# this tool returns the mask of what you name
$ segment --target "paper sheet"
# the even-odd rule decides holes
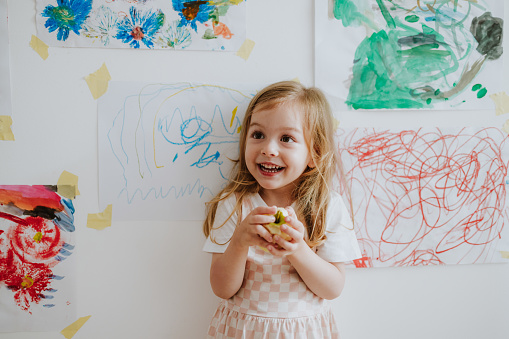
[[[502,90],[503,82],[501,70],[503,66],[502,45],[503,37],[504,1],[494,0],[464,1],[443,1],[417,2],[413,0],[392,1],[384,0],[329,0],[315,2],[315,84],[342,103],[341,109],[424,109],[428,110],[441,109],[467,110],[482,109],[491,109],[495,107],[489,96]]]
[[[237,0],[199,1],[177,0],[128,1],[86,0],[70,2],[72,20],[62,13],[69,13],[65,6],[58,5],[56,0],[36,0],[36,11],[37,35],[51,46],[111,48],[125,48],[195,50],[236,51],[245,40],[246,22],[246,1]]]
[[[0,332],[49,331],[60,330],[75,318],[76,306],[75,292],[74,231],[74,207],[71,200],[63,197],[56,193],[56,186],[0,185],[0,268],[3,272],[0,276]]]
[[[496,128],[465,128],[457,129],[382,130],[364,129],[338,130],[338,143],[345,170],[347,181],[343,195],[346,202],[351,200],[356,231],[364,258],[354,263],[360,267],[411,266],[428,265],[509,262],[500,254],[509,251],[509,210],[507,200],[509,153],[509,136]]]
[[[204,218],[205,203],[215,195],[225,183],[233,163],[229,159],[237,158],[239,129],[248,103],[256,91],[252,88],[234,85],[177,83],[167,84],[151,84],[120,82],[111,82],[109,90],[98,102],[99,164],[99,179],[100,209],[112,203],[115,208],[114,220],[200,220]]]

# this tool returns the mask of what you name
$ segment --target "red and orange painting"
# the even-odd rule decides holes
[[[69,270],[69,265],[62,264],[72,255],[74,248],[74,207],[71,200],[58,195],[56,186],[31,185],[14,185],[0,186],[0,331],[37,330],[47,329],[47,325],[42,328],[13,327],[22,318],[38,318],[31,326],[40,322],[51,323],[50,319],[45,318],[44,314],[56,314],[53,309],[67,309],[70,304],[66,287],[71,281],[66,274]]]

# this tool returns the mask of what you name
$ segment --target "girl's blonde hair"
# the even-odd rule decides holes
[[[313,87],[307,88],[301,84],[294,81],[283,81],[267,86],[255,95],[248,107],[242,125],[239,146],[239,158],[235,162],[229,182],[221,192],[207,204],[207,213],[203,228],[205,236],[209,236],[213,228],[218,203],[234,194],[236,195],[236,205],[230,216],[236,213],[239,217],[239,223],[242,215],[242,203],[245,196],[259,191],[259,185],[248,170],[245,160],[245,154],[247,135],[253,113],[257,110],[264,109],[270,109],[278,105],[287,104],[294,104],[301,108],[304,114],[303,123],[304,130],[308,143],[309,152],[315,166],[307,168],[301,176],[292,193],[292,199],[295,203],[297,214],[307,229],[307,242],[310,247],[318,246],[325,241],[326,217],[331,191],[331,185],[339,165],[339,160],[334,142],[334,121],[330,105],[322,92],[318,89]],[[212,236],[211,240],[215,242]]]

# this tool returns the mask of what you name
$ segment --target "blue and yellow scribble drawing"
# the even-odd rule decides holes
[[[231,167],[238,153],[238,141],[242,115],[255,91],[243,91],[218,85],[178,83],[176,84],[157,84],[143,85],[133,94],[118,99],[120,108],[111,119],[105,131],[106,148],[100,147],[100,184],[101,200],[107,196],[135,208],[142,202],[150,203],[159,200],[166,200],[175,208],[178,215],[182,209],[174,207],[185,203],[185,209],[194,206],[202,211],[205,201],[215,194],[226,181]],[[117,182],[115,193],[107,191],[106,186],[111,186],[113,182]],[[114,178],[106,184],[106,177]]]

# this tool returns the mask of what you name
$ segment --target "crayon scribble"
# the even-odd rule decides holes
[[[114,158],[115,168],[106,165],[100,160],[101,173],[108,172],[122,180],[116,192],[102,191],[113,199],[135,206],[142,201],[152,202],[163,199],[170,201],[183,200],[201,210],[205,201],[214,195],[225,182],[238,150],[239,129],[242,117],[236,112],[244,112],[254,92],[242,91],[217,85],[178,83],[176,84],[161,84],[139,85],[136,94],[125,96],[114,100],[122,100],[119,111],[111,120],[105,121],[107,128],[107,152],[102,152],[110,161]]]
[[[351,192],[353,211],[358,236],[364,256],[354,264],[359,267],[386,266],[405,266],[495,262],[498,257],[497,246],[502,238],[507,244],[508,238],[503,236],[509,216],[506,198],[506,179],[508,172],[509,152],[509,137],[495,127],[472,131],[465,129],[448,133],[439,129],[410,131],[382,131],[370,129],[360,129],[339,132],[339,146],[348,180],[346,188]]]

